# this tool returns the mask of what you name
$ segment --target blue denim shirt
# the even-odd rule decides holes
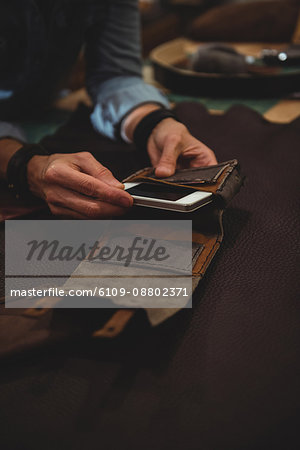
[[[67,73],[76,59],[80,50],[84,48],[86,63],[86,86],[94,104],[94,109],[91,115],[92,124],[97,131],[113,139],[117,137],[120,122],[128,113],[139,105],[150,102],[169,107],[167,99],[160,91],[142,81],[141,63],[140,20],[137,0],[23,0],[22,5],[15,0],[10,0],[4,7],[0,5],[0,51],[0,136],[9,136],[24,140],[24,132],[11,122],[20,115],[23,119],[46,105],[54,96],[60,81]],[[9,20],[16,27],[15,33],[5,33]],[[16,61],[20,62],[16,73]],[[22,41],[30,43],[25,45]]]

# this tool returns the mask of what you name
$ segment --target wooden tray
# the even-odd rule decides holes
[[[288,68],[280,69],[274,73],[258,74],[233,74],[233,75],[214,73],[201,73],[190,70],[184,67],[189,54],[193,53],[201,43],[182,38],[178,38],[156,47],[150,54],[150,58],[154,68],[154,76],[156,80],[164,86],[172,91],[185,95],[208,96],[213,97],[250,97],[254,98],[267,97],[280,97],[295,92],[300,91],[300,68]],[[247,55],[258,57],[261,49],[271,47],[280,50],[288,47],[287,43],[270,44],[260,43],[227,43],[233,46],[236,50]]]

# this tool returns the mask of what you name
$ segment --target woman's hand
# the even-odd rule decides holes
[[[217,163],[214,152],[201,142],[191,135],[185,125],[171,118],[166,118],[159,123],[153,130],[148,141],[148,152],[152,165],[156,168],[155,171],[156,176],[163,177],[171,176],[175,171],[176,168],[186,168],[212,165]]]
[[[107,218],[120,215],[125,213],[127,208],[131,207],[133,203],[133,199],[128,193],[123,190],[124,186],[116,179],[108,169],[103,166],[88,152],[82,152],[70,154],[55,154],[48,156],[34,156],[29,162],[27,166],[27,176],[29,187],[32,193],[40,197],[45,199],[52,213],[63,217],[86,219]]]

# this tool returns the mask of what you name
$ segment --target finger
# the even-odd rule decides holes
[[[87,152],[82,152],[74,154],[79,162],[79,168],[84,170],[82,171],[110,185],[114,186],[118,188],[124,188],[124,185],[113,176],[112,172],[95,159],[91,153]]]
[[[190,165],[190,167],[197,167],[204,166],[215,165],[218,163],[216,158],[214,152],[208,149],[204,154],[199,155],[191,160]]]
[[[155,143],[150,139],[149,138],[148,151],[148,155],[152,166],[155,167],[157,166],[161,157],[161,152],[157,147]]]
[[[180,152],[178,146],[178,138],[174,139],[169,139],[166,143],[162,153],[161,157],[155,170],[155,175],[159,177],[164,177],[171,176],[175,172],[177,160]]]
[[[47,191],[47,199],[48,203],[56,207],[68,209],[89,219],[103,218],[108,217],[119,216],[125,213],[128,209],[123,208],[99,201],[60,187],[55,186]]]
[[[183,152],[180,156],[180,165],[185,167],[189,166],[192,167],[196,167],[212,165],[217,164],[217,160],[213,151],[202,143],[197,142],[196,144],[192,145]]]
[[[45,175],[45,181],[49,184],[53,186],[57,185],[80,193],[89,197],[93,197],[103,201],[109,203],[124,207],[130,207],[133,203],[133,199],[127,192],[107,184],[89,175],[77,171],[65,164],[61,164],[57,163],[48,169]]]

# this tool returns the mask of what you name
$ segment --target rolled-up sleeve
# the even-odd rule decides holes
[[[87,71],[87,89],[93,100],[94,108],[91,118],[92,124],[97,131],[113,139],[118,137],[118,130],[121,120],[132,110],[138,106],[147,103],[155,103],[165,107],[170,107],[167,98],[155,87],[145,83],[142,78],[140,32],[140,19],[138,5],[138,0],[110,0],[103,12],[105,19],[100,26],[94,26],[88,35],[86,49]]]
[[[127,77],[123,76],[114,78],[104,83],[101,87],[93,113],[91,115],[91,120],[95,129],[101,133],[113,139],[118,135],[118,126],[121,121],[130,111],[143,104],[148,103],[155,103],[167,107],[169,106],[167,99],[154,87],[145,83],[141,78],[133,77]]]

